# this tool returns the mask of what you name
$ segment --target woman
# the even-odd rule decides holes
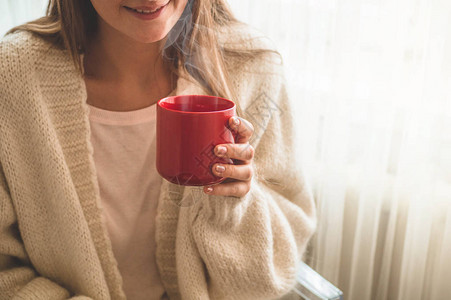
[[[311,194],[305,182],[293,149],[293,117],[277,55],[267,44],[234,18],[223,0],[50,0],[46,17],[13,29],[0,43],[0,299],[7,299],[162,299],[265,299],[278,297],[288,292],[294,284],[296,267],[316,226],[315,209]],[[228,177],[224,182],[201,190],[172,184],[158,176],[154,168],[155,106],[158,99],[175,94],[210,94],[234,99],[239,117],[230,119],[230,128],[238,133],[237,144],[216,145],[215,154],[234,158],[235,165],[223,165],[223,171],[212,170],[217,176]],[[226,154],[218,153],[222,146]]]

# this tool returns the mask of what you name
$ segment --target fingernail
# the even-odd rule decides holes
[[[222,172],[226,171],[225,170],[225,167],[220,165],[217,165],[216,167],[216,171],[221,173]]]
[[[218,156],[219,155],[223,155],[227,152],[227,148],[223,146],[219,146],[217,149]]]
[[[238,118],[234,117],[233,119],[233,123],[237,126],[240,124],[240,120]]]
[[[213,191],[213,188],[211,187],[207,187],[206,190],[207,193],[209,193]]]

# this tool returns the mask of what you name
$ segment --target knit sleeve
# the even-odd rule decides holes
[[[8,185],[8,181],[2,166],[5,162],[0,161],[0,299],[41,299],[45,300],[62,299],[72,299],[68,290],[55,282],[45,277],[40,276],[31,263],[22,240],[15,209]],[[13,70],[18,70],[19,53],[16,39],[11,35],[4,38],[0,44],[0,106],[2,108],[7,99],[13,99],[12,95],[7,91],[10,91]],[[0,131],[8,128],[3,128],[4,114],[0,114]],[[3,142],[0,138],[0,149]]]
[[[292,108],[282,76],[269,76],[257,89],[257,98],[246,108],[246,117],[255,127],[254,137],[250,143],[256,148],[253,162],[256,173],[253,179],[250,192],[242,198],[210,195],[201,195],[199,201],[188,211],[182,208],[179,219],[177,242],[177,268],[182,271],[179,275],[179,283],[182,294],[192,298],[207,296],[195,294],[202,289],[207,288],[209,297],[213,299],[272,299],[288,292],[295,284],[296,265],[302,259],[306,246],[316,227],[316,212],[312,195],[301,168],[293,144],[296,135]],[[199,281],[190,276],[188,270],[204,271],[205,278],[202,282],[203,287],[196,286]]]
[[[0,168],[0,299],[40,299],[45,300],[68,299],[70,295],[69,291],[47,278],[40,276],[31,265],[20,237],[16,216],[9,193],[5,178],[2,170]],[[69,299],[82,299],[75,297]],[[83,299],[91,299],[84,296]]]

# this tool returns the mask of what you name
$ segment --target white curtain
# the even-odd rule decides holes
[[[285,60],[287,77],[291,85],[291,95],[296,100],[300,130],[298,149],[314,188],[320,221],[319,229],[312,243],[309,263],[320,273],[344,291],[345,299],[451,299],[451,7],[450,0],[335,0],[229,0],[237,16],[253,25],[272,38]]]
[[[45,9],[49,0],[0,0],[0,37],[3,37],[6,32],[12,27],[40,17],[45,13]]]
[[[308,260],[309,264],[343,291],[346,299],[449,299],[451,295],[451,145],[451,1],[445,0],[228,0],[238,18],[253,25],[272,39],[284,58],[287,79],[290,84],[291,94],[296,103],[297,123],[299,127],[298,151],[315,193],[320,223],[318,231],[312,242]],[[0,35],[10,27],[41,15],[46,1],[40,0],[0,0]]]

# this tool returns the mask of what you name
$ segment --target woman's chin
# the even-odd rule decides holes
[[[135,34],[131,36],[130,35],[128,36],[137,42],[146,44],[158,42],[162,40],[166,37],[167,34],[163,33],[153,33],[151,34],[141,34],[137,35]]]

